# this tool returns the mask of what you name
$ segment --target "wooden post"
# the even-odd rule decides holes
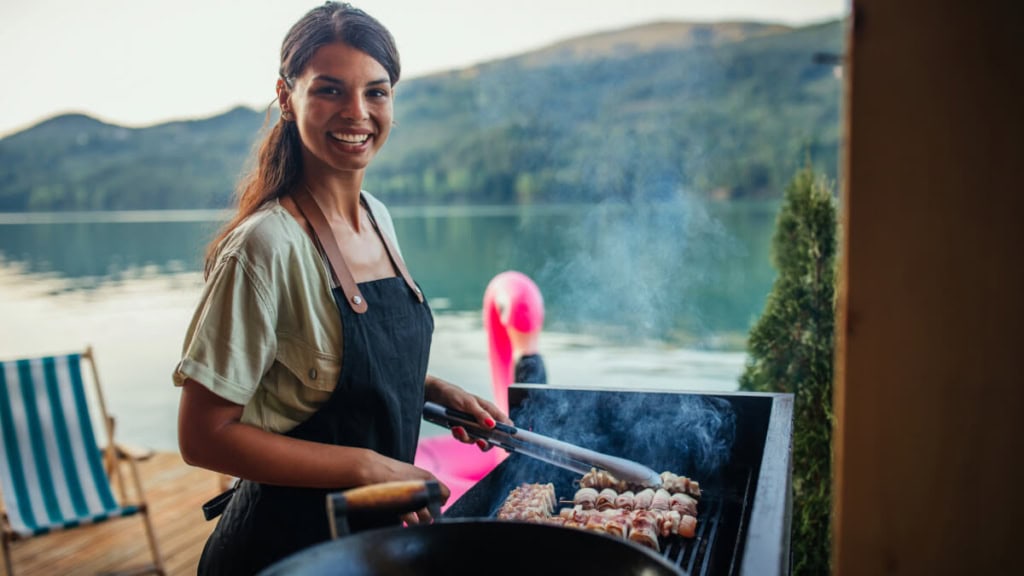
[[[842,218],[844,223],[836,366],[835,504],[833,561],[836,574],[995,574],[1012,572],[1020,562],[1019,528],[1024,508],[1024,467],[1015,462],[1024,451],[1024,338],[1024,112],[1022,4],[1014,1],[855,0],[847,69],[846,138]]]

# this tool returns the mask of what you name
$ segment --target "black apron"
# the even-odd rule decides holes
[[[371,220],[400,276],[355,284],[338,251],[324,219],[310,196],[294,198],[316,232],[319,248],[327,255],[339,287],[332,289],[343,326],[342,368],[334,392],[320,409],[286,435],[319,443],[366,448],[407,463],[413,462],[417,446],[424,399],[424,389],[433,325],[432,314],[418,287],[412,281],[397,252],[381,232],[371,214]],[[239,484],[204,549],[198,571],[199,575],[251,575],[285,556],[330,538],[325,498],[328,493],[347,488],[317,489],[267,485],[243,480]],[[396,517],[352,516],[349,521],[352,532],[400,523]]]

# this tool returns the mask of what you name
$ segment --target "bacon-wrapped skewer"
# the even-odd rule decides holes
[[[582,506],[583,510],[596,509],[603,510],[611,508],[625,510],[650,509],[655,492],[649,489],[642,491],[638,494],[628,491],[616,495],[612,489],[602,490],[599,494],[595,489],[584,488],[578,490],[572,501],[563,501],[578,506]]]
[[[676,535],[691,538],[695,535],[697,522],[696,513],[697,501],[690,495],[680,493],[672,494],[666,489],[645,489],[635,494],[629,491],[617,493],[612,488],[605,488],[600,491],[587,487],[579,489],[575,495],[573,508],[564,508],[553,516],[556,500],[553,484],[524,484],[512,490],[496,515],[500,519],[516,520],[557,525],[603,533],[624,538],[657,551],[661,549],[658,537]]]
[[[687,517],[674,511],[664,511],[648,510],[633,513],[635,517],[642,517],[646,523],[650,525],[657,534],[662,537],[668,537],[674,535],[678,535],[688,537],[693,537],[695,533],[696,522],[696,518],[688,517],[692,520],[686,520]]]
[[[530,503],[547,509],[553,512],[556,501],[554,487],[550,482],[546,484],[522,484],[511,491],[504,504],[518,506]]]
[[[674,530],[676,534],[687,538],[691,538],[695,537],[697,522],[696,516],[688,515],[680,515],[680,521],[678,525]]]
[[[630,525],[628,515],[616,515],[608,518],[606,525],[606,531],[609,535],[616,536],[627,539]]]
[[[573,500],[574,504],[582,507],[582,509],[587,510],[595,508],[599,493],[596,489],[590,488],[581,488],[576,493]]]
[[[634,497],[634,510],[643,510],[650,509],[652,504],[655,491],[648,488],[636,493]]]
[[[699,483],[687,477],[674,474],[666,471],[660,474],[662,481],[662,487],[673,494],[678,493],[685,493],[699,499],[701,495]]]
[[[671,496],[667,490],[662,489],[658,489],[653,496],[650,509],[661,511],[668,511],[670,508],[670,502]]]
[[[647,511],[641,511],[639,512],[634,512],[634,517],[631,522],[628,537],[629,540],[652,549],[657,552],[661,550],[658,540],[658,531],[655,517]]]
[[[638,491],[648,487],[639,484],[631,483],[621,480],[606,471],[592,468],[590,472],[586,473],[579,482],[579,486],[593,488],[599,490],[610,488],[618,492],[623,492],[629,490]],[[688,478],[667,471],[661,473],[662,487],[671,494],[678,493],[686,493],[699,500],[701,494],[699,483]]]
[[[671,496],[670,503],[670,509],[675,511],[695,517],[697,516],[697,500],[687,494],[681,493],[676,493]]]
[[[559,513],[559,517],[563,519],[564,526],[573,526],[585,529],[604,532],[616,536],[625,537],[628,532],[631,516],[631,512],[612,509],[603,511],[593,510],[585,510],[577,506],[573,508],[563,508]]]
[[[509,509],[503,509],[498,512],[497,518],[501,520],[538,521],[542,521],[552,517],[542,510],[537,508],[511,508]]]
[[[585,511],[580,505],[576,505],[575,507],[571,508],[562,508],[559,512],[558,516],[566,520],[573,518]]]
[[[497,518],[511,520],[534,520],[550,516],[554,510],[556,500],[553,483],[546,484],[524,484],[512,490],[498,511]]]
[[[597,509],[601,511],[614,508],[615,502],[618,495],[616,491],[610,488],[606,488],[600,492],[595,504]]]
[[[598,470],[592,467],[591,471],[584,475],[580,482],[580,487],[589,487],[601,490],[606,488],[610,488],[618,492],[624,491],[629,489],[628,483],[618,479],[610,473],[604,470]]]
[[[595,490],[590,488],[584,488],[577,491],[576,495],[572,501],[563,501],[581,507],[585,510],[595,509],[602,510],[614,509],[623,510],[656,510],[665,511],[670,510],[696,517],[697,515],[698,501],[688,494],[679,493],[670,495],[664,490],[655,491],[650,489],[646,489],[637,494],[629,491],[613,496],[609,488],[599,493]],[[614,503],[609,506],[609,501]]]
[[[594,514],[587,517],[586,521],[583,526],[584,529],[595,532],[606,533],[607,518],[605,518],[599,514]]]
[[[605,511],[585,510],[577,506],[560,510],[558,516],[561,520],[563,526],[590,529],[598,529],[611,534],[627,537],[632,530],[636,520],[641,518],[641,524],[650,527],[657,536],[666,537],[676,535],[692,538],[695,534],[697,518],[674,511],[664,511],[650,510],[630,511],[610,509]]]
[[[612,509],[608,509],[604,511],[599,511],[595,509],[584,509],[577,505],[571,508],[563,508],[559,511],[558,516],[567,519],[573,519],[579,521],[584,521],[593,516],[599,516],[606,519],[613,518],[631,518],[633,512],[622,510]]]
[[[614,504],[614,508],[621,510],[633,510],[634,506],[634,493],[631,491],[625,491],[616,496]]]

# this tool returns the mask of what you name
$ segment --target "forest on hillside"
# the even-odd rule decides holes
[[[388,143],[366,176],[365,188],[393,204],[503,204],[557,202],[656,201],[684,192],[720,199],[777,198],[796,167],[808,165],[833,178],[837,176],[840,88],[833,66],[820,63],[815,55],[842,53],[842,23],[833,22],[799,28],[749,26],[751,33],[737,40],[713,41],[715,25],[709,24],[697,40],[684,45],[622,51],[599,57],[531,58],[527,55],[487,63],[468,69],[400,81],[396,99],[396,125]],[[227,206],[266,120],[266,113],[241,107],[213,117],[140,128],[116,127],[82,115],[59,116],[0,141],[0,211],[218,208]]]

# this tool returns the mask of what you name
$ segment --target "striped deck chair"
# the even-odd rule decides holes
[[[16,541],[136,514],[142,518],[154,562],[136,571],[163,574],[164,569],[135,462],[113,442],[113,419],[108,416],[100,387],[92,352],[90,347],[84,353],[41,358],[0,361],[0,486],[3,504],[3,551],[8,574],[13,575],[12,544]],[[116,449],[101,450],[96,440],[89,400],[82,376],[82,360],[88,360],[95,389],[94,397],[109,446]],[[129,501],[122,466],[127,461],[134,486],[134,501]],[[111,476],[119,487],[120,503],[113,494]]]

